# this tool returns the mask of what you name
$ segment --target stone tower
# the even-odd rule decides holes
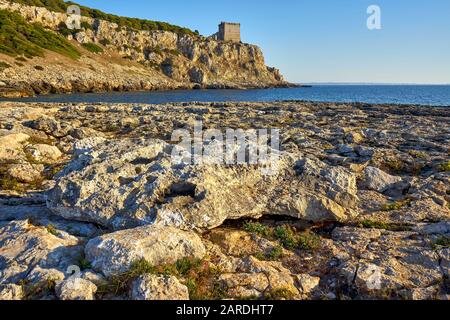
[[[218,40],[226,41],[239,42],[241,41],[240,30],[240,23],[234,23],[222,22],[219,26],[219,31],[217,35]]]

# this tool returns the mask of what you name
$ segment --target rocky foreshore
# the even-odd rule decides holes
[[[0,103],[0,299],[61,299],[65,300],[120,299],[150,300],[169,299],[295,299],[299,300],[398,299],[449,299],[450,247],[450,109],[436,107],[319,103],[286,101],[273,103],[189,103],[164,105]],[[174,164],[171,160],[176,143],[171,138],[176,129],[192,132],[199,120],[205,129],[280,129],[280,148],[278,171],[265,176],[257,164],[224,165],[205,162],[198,164]]]

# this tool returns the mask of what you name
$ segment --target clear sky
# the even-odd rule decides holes
[[[205,36],[216,32],[219,21],[241,22],[242,41],[259,45],[263,49],[267,65],[278,67],[290,82],[343,82],[388,83],[450,83],[450,0],[268,0],[134,0],[78,0],[77,3],[119,15],[164,21],[198,30]],[[372,4],[378,5],[381,9],[382,30],[368,30],[366,22],[368,17],[366,10]]]

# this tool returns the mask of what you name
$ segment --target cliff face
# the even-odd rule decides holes
[[[83,28],[67,35],[68,40],[83,54],[79,60],[72,60],[50,52],[43,58],[37,58],[17,64],[14,58],[0,54],[0,58],[12,67],[0,71],[0,94],[4,96],[23,96],[35,93],[87,91],[132,90],[146,90],[202,87],[207,88],[256,88],[287,85],[279,71],[265,65],[263,53],[257,46],[248,44],[217,41],[199,36],[163,31],[141,31],[128,29],[107,21],[82,17]],[[67,14],[49,11],[45,8],[26,6],[4,0],[0,0],[0,9],[19,12],[29,23],[38,22],[46,28],[55,32],[61,32],[61,26],[67,21]],[[102,52],[93,53],[82,46],[94,44],[101,48]]]

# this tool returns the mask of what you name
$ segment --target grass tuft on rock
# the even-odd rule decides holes
[[[50,224],[46,226],[46,228],[47,232],[55,236],[59,235],[58,234],[58,232],[56,228],[53,224]]]
[[[435,248],[439,249],[446,248],[450,248],[450,237],[448,236],[440,236],[434,243]]]
[[[277,288],[268,291],[264,293],[264,299],[267,300],[271,301],[284,300],[293,300],[295,293],[293,293],[290,289],[286,288]]]
[[[445,161],[447,162],[444,162],[438,165],[438,170],[442,172],[450,172],[450,161]]]
[[[382,210],[383,211],[387,212],[392,211],[399,210],[405,207],[410,205],[412,202],[412,200],[410,199],[404,199],[406,200],[401,200],[390,203],[383,205]]]
[[[368,229],[376,229],[392,231],[410,231],[411,227],[407,225],[403,224],[399,224],[384,222],[366,219],[366,220],[361,221],[358,223],[358,227]]]
[[[284,225],[275,227],[266,226],[258,222],[253,222],[249,221],[244,224],[243,228],[248,232],[254,233],[259,235],[270,240],[275,240],[279,242],[283,247],[289,250],[316,250],[320,248],[322,243],[320,236],[317,235],[310,231],[299,232],[294,228],[288,225]]]

